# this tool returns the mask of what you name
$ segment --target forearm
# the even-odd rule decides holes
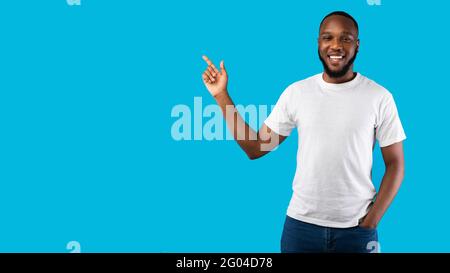
[[[237,110],[231,98],[227,92],[223,92],[214,97],[217,103],[221,109],[228,128],[239,145],[246,153],[250,158],[256,158],[262,155],[261,154],[260,143],[258,133],[249,126],[244,120]]]
[[[386,170],[382,180],[378,194],[376,200],[374,204],[367,215],[364,220],[365,224],[369,226],[376,227],[380,221],[382,217],[392,202],[398,191],[404,177],[404,166],[401,164],[392,164],[386,166]]]

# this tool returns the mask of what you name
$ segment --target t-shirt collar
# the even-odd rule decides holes
[[[323,79],[323,73],[318,74],[318,79],[319,83],[323,89],[333,90],[337,90],[335,91],[350,89],[354,87],[360,83],[362,78],[360,73],[356,72],[356,76],[350,81],[343,83],[336,84],[334,83],[329,83],[324,80]]]

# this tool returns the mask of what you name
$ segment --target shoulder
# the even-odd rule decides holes
[[[283,91],[282,96],[288,97],[290,98],[294,96],[300,96],[301,93],[307,92],[314,89],[315,86],[318,86],[318,79],[321,75],[322,74],[317,74],[307,78],[294,82],[291,84]]]
[[[294,90],[290,92],[292,92],[299,91],[310,88],[316,85],[318,85],[318,79],[321,75],[322,74],[317,74],[312,76],[311,76],[302,80],[297,81],[289,85],[287,89]]]
[[[391,98],[392,98],[392,93],[386,88],[380,84],[373,80],[361,75],[362,79],[362,84],[363,88],[375,98],[379,100],[385,100]]]

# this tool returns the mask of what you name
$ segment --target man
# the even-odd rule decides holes
[[[281,95],[273,110],[258,132],[251,129],[237,112],[227,90],[227,73],[222,60],[219,71],[207,57],[203,56],[208,65],[202,76],[205,85],[222,110],[228,126],[240,146],[251,159],[259,158],[284,141],[294,127],[298,128],[298,138],[297,168],[293,183],[293,193],[288,209],[281,241],[281,252],[373,252],[377,250],[378,242],[377,225],[394,198],[404,177],[404,163],[402,141],[406,139],[392,94],[381,86],[353,70],[353,63],[359,50],[358,25],[354,18],[345,12],[337,11],[326,15],[321,23],[318,41],[318,53],[324,68],[324,72],[290,85]],[[373,151],[376,139],[379,143],[386,167],[378,195],[371,180]]]

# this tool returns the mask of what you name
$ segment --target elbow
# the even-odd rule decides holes
[[[255,160],[261,157],[262,155],[255,153],[247,153],[247,156],[249,160]]]
[[[259,158],[261,157],[257,155],[251,155],[247,154],[249,160],[255,160]]]
[[[262,151],[261,148],[260,143],[256,143],[256,145],[253,145],[244,150],[247,156],[250,160],[254,160],[259,158],[266,154],[267,152]]]

